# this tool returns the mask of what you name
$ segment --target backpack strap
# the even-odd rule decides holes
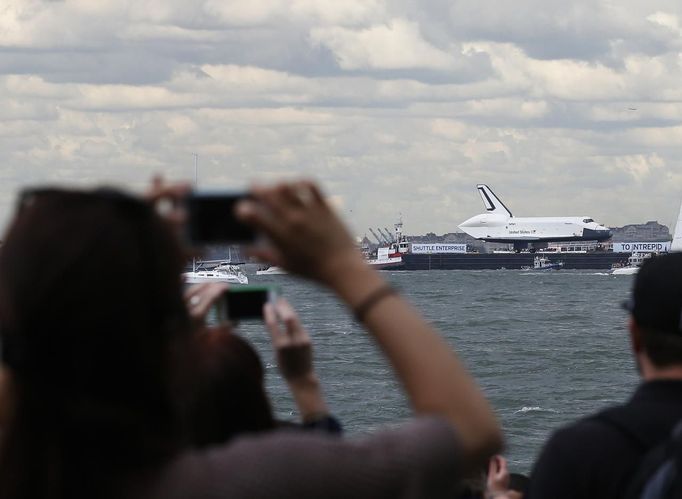
[[[630,443],[631,447],[641,453],[645,453],[651,446],[649,439],[639,430],[640,426],[636,422],[631,421],[624,417],[618,407],[610,409],[607,409],[589,418],[589,420],[598,421],[615,429]]]
[[[624,499],[661,499],[671,497],[679,497],[680,465],[682,461],[682,420],[676,425],[669,437],[659,444],[650,449],[642,458],[628,486]],[[678,492],[671,495],[673,486],[677,487]]]
[[[634,476],[628,482],[624,499],[640,499],[640,494],[649,476],[654,468],[654,464],[648,464],[644,467],[645,460],[649,463],[657,462],[664,457],[667,448],[662,444],[652,449],[649,440],[638,430],[640,427],[635,421],[623,416],[622,412],[615,408],[611,408],[603,411],[589,418],[588,420],[597,421],[610,427],[616,430],[632,448],[636,450],[642,457],[636,467]],[[656,456],[651,456],[655,452]]]

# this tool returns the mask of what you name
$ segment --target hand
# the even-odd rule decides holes
[[[484,499],[523,499],[523,493],[513,490],[508,490],[505,492],[501,492],[493,494],[487,494]]]
[[[495,455],[489,459],[488,473],[487,476],[485,497],[491,499],[519,499],[523,496],[518,492],[509,489],[510,480],[510,476],[507,464],[507,460],[501,455]]]
[[[237,215],[241,220],[254,226],[267,235],[273,246],[265,248],[255,248],[250,252],[256,257],[304,276],[316,279],[330,285],[338,275],[348,268],[364,264],[364,260],[349,233],[340,219],[326,202],[317,186],[311,182],[301,181],[281,184],[274,187],[254,187],[252,192],[254,199],[242,201],[237,207]]]
[[[275,351],[279,368],[284,378],[290,383],[307,380],[314,376],[312,357],[312,344],[309,334],[302,326],[296,313],[289,303],[284,298],[279,298],[275,304],[267,303],[264,307],[264,315],[265,323],[270,333],[272,344]],[[281,320],[284,328],[279,325]]]
[[[191,318],[199,327],[205,323],[207,313],[214,304],[219,300],[223,293],[229,289],[229,285],[225,283],[205,283],[192,286],[185,291],[184,296],[185,302]]]

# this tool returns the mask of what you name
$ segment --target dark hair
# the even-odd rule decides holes
[[[682,365],[682,335],[672,333],[668,331],[660,331],[649,328],[641,328],[642,332],[642,345],[648,357],[655,366],[659,368],[663,368],[678,365]]]
[[[626,308],[641,331],[642,345],[647,355],[654,365],[661,368],[682,364],[682,253],[668,253],[646,259],[637,273],[630,298],[626,303]]]
[[[239,434],[256,432],[273,429],[275,425],[269,401],[264,388],[264,373],[260,358],[257,353],[247,341],[229,331],[210,331],[212,332],[197,334],[199,371],[196,381],[195,390],[196,402],[193,419],[193,441],[196,446],[201,447],[224,443]]]
[[[113,190],[83,191],[41,190],[24,195],[0,253],[0,314],[4,363],[11,369],[13,384],[13,408],[8,428],[4,428],[0,458],[0,498],[10,499],[33,497],[65,498],[115,496],[113,486],[130,471],[156,465],[181,449],[186,388],[181,377],[188,372],[182,362],[191,324],[183,302],[180,275],[186,260],[169,226],[158,217],[150,205]]]

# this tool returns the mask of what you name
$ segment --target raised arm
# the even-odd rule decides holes
[[[500,449],[502,441],[499,427],[491,409],[479,388],[448,345],[406,300],[397,294],[383,291],[387,284],[379,274],[368,267],[345,227],[325,200],[316,186],[308,181],[253,189],[254,201],[244,201],[238,207],[238,215],[242,220],[255,226],[268,236],[271,246],[253,249],[253,253],[260,258],[327,285],[356,313],[361,311],[364,324],[389,359],[404,387],[415,412],[426,415],[437,415],[447,418],[458,432],[463,448],[465,466],[478,467],[486,463],[487,459]]]
[[[279,298],[275,304],[269,303],[264,306],[264,318],[271,337],[271,341],[276,354],[278,367],[289,387],[302,419],[303,423],[309,423],[328,416],[329,412],[323,396],[319,380],[313,368],[313,356],[312,343],[307,332],[303,327],[295,311],[285,299]]]

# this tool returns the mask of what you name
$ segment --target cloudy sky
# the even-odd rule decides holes
[[[87,184],[112,183],[140,190],[155,171],[174,179],[193,178],[192,152],[199,153],[199,183],[202,188],[242,187],[253,181],[303,175],[317,177],[359,235],[368,227],[389,226],[402,213],[407,233],[450,232],[463,220],[483,210],[474,184],[488,182],[516,215],[589,215],[609,225],[656,220],[672,224],[682,200],[682,3],[678,0],[519,0],[512,2],[493,0],[1,0],[0,5],[0,228],[7,222],[16,192],[22,185],[42,183]]]

